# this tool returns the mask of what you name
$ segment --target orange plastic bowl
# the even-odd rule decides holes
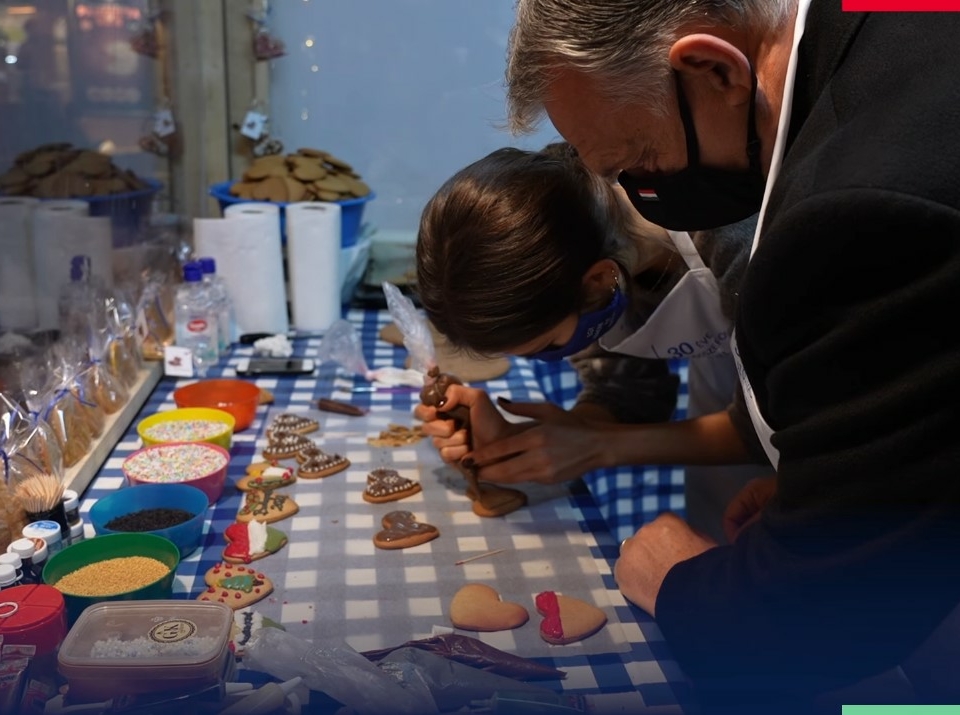
[[[254,383],[232,379],[211,379],[198,382],[176,389],[173,394],[176,405],[181,408],[192,407],[206,407],[222,410],[231,414],[235,419],[234,432],[248,428],[253,421],[260,397],[260,390]]]

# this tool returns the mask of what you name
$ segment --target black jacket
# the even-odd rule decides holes
[[[733,546],[718,548],[676,566],[667,575],[657,602],[657,619],[679,663],[695,682],[706,705],[731,703],[735,712],[748,702],[807,702],[812,694],[899,664],[960,600],[960,330],[954,313],[960,294],[960,13],[841,13],[839,0],[814,0],[801,44],[787,152],[771,196],[757,252],[748,267],[740,298],[736,332],[743,362],[780,454],[777,497]]]

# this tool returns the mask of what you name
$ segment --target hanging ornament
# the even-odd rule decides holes
[[[251,10],[247,15],[253,24],[253,53],[256,61],[267,61],[281,57],[286,54],[285,44],[268,30],[266,20],[269,10],[266,0],[260,2],[253,0]]]
[[[152,116],[148,118],[145,133],[138,141],[139,146],[145,151],[164,157],[169,155],[177,132],[177,127],[169,101],[164,100],[155,111]]]
[[[160,47],[157,23],[160,17],[160,11],[155,8],[155,3],[151,1],[149,10],[144,19],[137,24],[129,40],[130,45],[134,52],[155,59],[159,56]]]
[[[251,141],[250,150],[255,157],[259,157],[283,153],[283,144],[279,139],[271,137],[269,131],[269,118],[264,102],[256,98],[251,104],[242,123],[234,124],[233,128],[239,132],[242,136]]]

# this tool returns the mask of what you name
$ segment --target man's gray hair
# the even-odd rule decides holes
[[[506,77],[509,127],[516,135],[533,131],[543,115],[543,104],[553,73],[562,68],[576,69],[599,80],[605,96],[622,102],[642,100],[654,111],[663,111],[671,80],[668,52],[680,28],[703,26],[732,26],[762,33],[779,29],[791,16],[798,0],[517,0],[515,23],[510,36]]]

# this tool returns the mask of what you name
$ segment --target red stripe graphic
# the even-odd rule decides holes
[[[936,12],[940,11],[951,12],[960,11],[960,0],[842,0],[842,11],[857,12]]]

